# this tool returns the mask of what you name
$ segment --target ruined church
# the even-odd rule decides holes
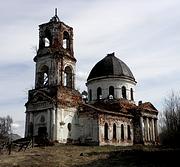
[[[49,140],[56,141],[60,143],[69,143],[95,145],[105,145],[128,146],[136,144],[153,145],[158,143],[157,117],[158,113],[157,109],[149,102],[143,103],[141,100],[137,105],[135,102],[135,87],[137,83],[133,74],[127,65],[123,61],[116,57],[115,53],[108,54],[93,67],[87,79],[87,99],[82,97],[82,94],[75,88],[76,70],[76,60],[73,49],[73,28],[67,25],[58,18],[57,13],[50,20],[49,22],[39,25],[39,45],[36,56],[34,57],[35,67],[35,88],[28,91],[28,100],[25,105],[26,109],[26,114],[25,137],[32,136],[41,136],[45,135]]]

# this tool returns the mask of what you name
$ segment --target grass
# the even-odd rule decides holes
[[[178,155],[180,151],[177,149],[171,149],[136,146],[137,147],[126,147],[104,146],[82,146],[66,145],[56,144],[55,146],[47,147],[38,147],[30,148],[24,152],[25,151],[18,152],[14,150],[11,155],[7,155],[7,153],[0,154],[0,166],[3,167],[120,167],[132,167],[136,166],[141,167],[147,166],[152,167],[176,166],[174,164],[179,163],[179,155]]]

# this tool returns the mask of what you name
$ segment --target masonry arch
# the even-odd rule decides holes
[[[109,88],[109,96],[112,96],[114,99],[114,88],[115,87],[111,86]]]
[[[125,99],[127,99],[126,88],[125,86],[122,86],[122,97]]]
[[[113,139],[116,140],[117,138],[116,125],[114,122],[113,127]]]
[[[128,140],[131,140],[131,134],[130,125],[127,125],[127,128]]]
[[[103,88],[99,87],[97,89],[97,99],[101,99],[102,97],[102,89]]]
[[[63,34],[63,48],[66,49],[70,49],[70,37],[68,32],[66,31],[64,31]]]
[[[48,47],[52,45],[52,37],[51,33],[49,29],[46,29],[40,38],[39,47],[40,48]]]
[[[41,87],[50,85],[49,84],[49,69],[47,65],[42,65],[44,66],[40,67],[40,69],[38,73],[38,85]]]
[[[124,126],[125,125],[121,124],[121,140],[124,140]]]
[[[104,128],[104,138],[106,142],[108,139],[108,123],[105,123]]]
[[[69,88],[73,88],[74,87],[73,82],[73,75],[72,68],[70,66],[66,66],[64,72],[64,86],[65,86]]]

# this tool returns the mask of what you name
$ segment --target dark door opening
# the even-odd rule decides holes
[[[45,127],[39,127],[38,130],[38,136],[41,137],[45,137],[46,139],[47,135],[47,128]]]

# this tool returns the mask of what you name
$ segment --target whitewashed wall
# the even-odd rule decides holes
[[[112,86],[114,87],[114,98],[118,99],[122,98],[122,86],[124,86],[126,87],[126,91],[127,99],[130,100],[131,100],[131,95],[130,90],[132,87],[133,91],[133,95],[135,100],[135,87],[136,83],[132,81],[127,79],[117,78],[105,78],[107,79],[102,79],[91,81],[87,83],[88,91],[88,93],[91,88],[92,92],[92,101],[97,100],[97,88],[100,87],[101,87],[102,91],[102,99],[108,98],[109,94],[109,87]]]

